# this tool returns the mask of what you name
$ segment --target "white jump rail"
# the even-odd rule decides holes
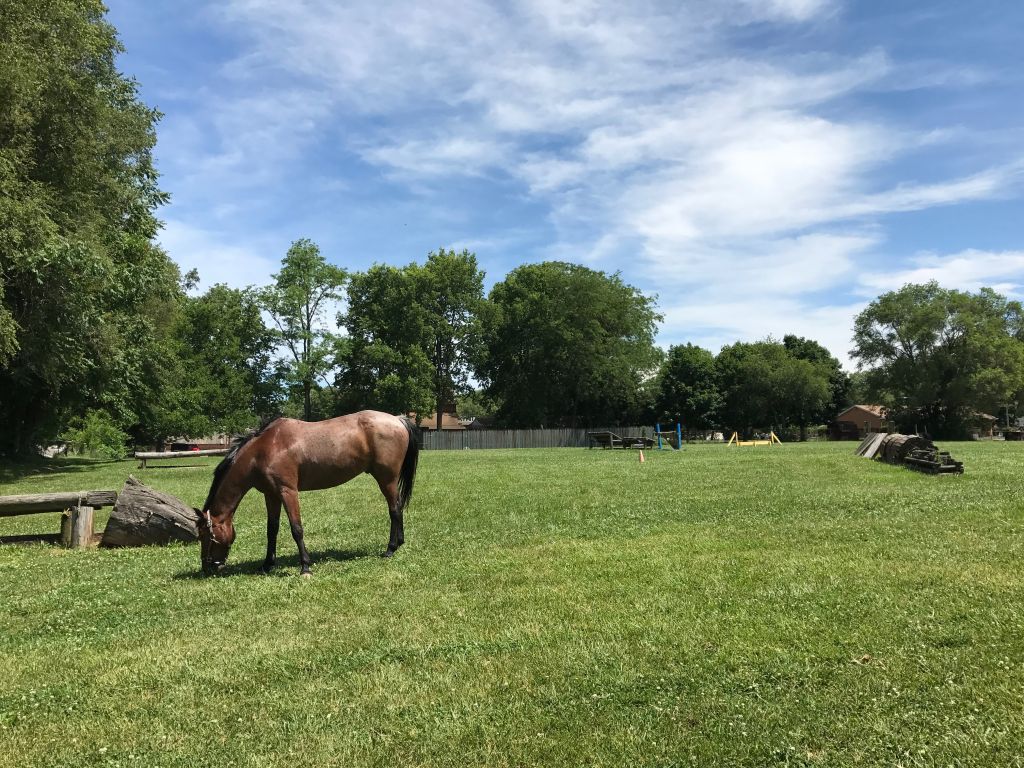
[[[148,452],[135,452],[133,457],[140,460],[139,468],[146,468],[148,461],[167,459],[186,458],[200,456],[221,456],[226,455],[230,449],[226,447],[221,449],[211,449],[184,451]]]

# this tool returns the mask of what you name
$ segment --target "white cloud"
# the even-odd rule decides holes
[[[228,243],[228,235],[203,229],[175,220],[167,220],[158,236],[158,241],[181,268],[183,273],[193,268],[198,270],[201,282],[198,290],[204,291],[216,283],[223,283],[236,288],[266,284],[279,266],[279,261],[265,256],[269,249],[256,246]]]
[[[976,291],[983,287],[992,287],[1002,293],[1017,297],[1024,295],[1024,251],[991,252],[971,249],[949,255],[923,254],[915,258],[909,268],[885,272],[869,273],[861,276],[860,281],[865,293],[874,294],[897,289],[909,283],[922,283],[934,280],[944,287],[968,291]]]

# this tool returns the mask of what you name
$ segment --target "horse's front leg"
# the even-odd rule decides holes
[[[263,572],[269,572],[274,566],[276,562],[276,549],[280,520],[282,502],[280,497],[272,493],[266,493],[265,498],[267,513],[267,547],[266,558],[262,566]]]
[[[304,576],[311,576],[310,563],[310,558],[304,543],[304,533],[300,515],[298,490],[283,487],[279,492],[289,520],[292,535],[298,549],[301,569],[300,574]]]

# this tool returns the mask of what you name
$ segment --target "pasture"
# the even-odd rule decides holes
[[[681,453],[651,451],[641,466],[635,452],[568,449],[423,453],[406,527],[406,545],[391,562],[380,559],[389,528],[384,500],[369,477],[301,497],[314,578],[299,579],[294,544],[282,526],[278,567],[269,577],[257,574],[266,542],[262,496],[249,494],[237,515],[238,536],[226,576],[200,578],[198,546],[76,552],[41,544],[0,547],[0,766],[346,766],[1021,765],[1024,746],[1023,444],[942,444],[967,466],[963,477],[932,477],[854,457],[852,443],[750,448],[691,446]],[[0,494],[119,487],[129,473],[196,506],[205,495],[216,459],[197,460],[206,466],[136,469],[133,462],[97,463],[72,459],[26,468],[0,469]],[[56,515],[0,520],[0,536],[56,530]]]

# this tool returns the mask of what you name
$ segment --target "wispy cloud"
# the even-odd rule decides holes
[[[524,0],[506,5],[478,0],[378,3],[319,0],[227,0],[212,14],[241,44],[241,52],[215,72],[223,85],[195,95],[209,110],[171,120],[163,138],[188,192],[258,197],[295,175],[295,164],[328,178],[339,156],[370,168],[374,177],[340,179],[336,188],[351,196],[377,181],[419,191],[424,206],[453,183],[495,183],[529,205],[555,239],[531,251],[627,271],[626,278],[662,295],[667,341],[693,338],[712,344],[791,330],[820,338],[844,356],[852,314],[867,293],[930,276],[964,286],[990,281],[1013,287],[1024,281],[1020,251],[918,257],[882,273],[865,267],[885,256],[884,216],[1000,197],[1020,188],[1022,166],[1018,157],[911,172],[906,159],[927,148],[954,149],[971,141],[971,130],[954,122],[916,126],[877,109],[856,108],[873,94],[923,88],[968,87],[995,77],[989,68],[897,59],[882,47],[840,50],[750,44],[768,30],[787,40],[844,23],[841,0],[727,0],[721,3]],[[199,261],[198,255],[220,246],[211,204],[206,225],[170,223],[163,241],[179,259]],[[223,250],[226,274],[267,275],[273,270],[262,253],[235,244]],[[517,218],[488,233],[449,238],[513,251],[532,224]],[[222,220],[238,212],[231,206],[218,209]],[[423,255],[395,254],[398,262]],[[481,219],[501,221],[490,209]]]
[[[970,291],[975,291],[984,286],[994,287],[1006,294],[1019,298],[1024,296],[1024,251],[989,252],[972,249],[947,255],[921,254],[914,258],[908,268],[882,272],[873,272],[862,275],[859,282],[864,293],[870,295],[884,291],[895,290],[909,283],[921,283],[934,280],[946,287]]]

